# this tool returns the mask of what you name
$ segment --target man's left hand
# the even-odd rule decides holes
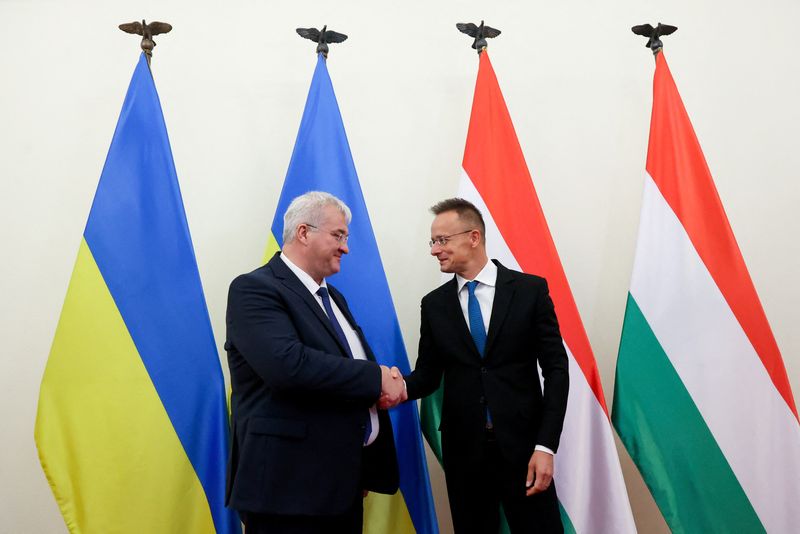
[[[546,452],[537,450],[533,454],[529,462],[526,483],[526,495],[529,496],[545,491],[550,485],[553,477],[554,467],[553,455]]]

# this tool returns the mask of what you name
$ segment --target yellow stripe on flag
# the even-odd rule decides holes
[[[271,231],[270,231],[267,244],[262,262],[265,264],[269,261],[274,254],[280,250],[280,248],[275,237]]]
[[[364,502],[365,513],[363,530],[365,534],[383,534],[387,533],[400,534],[415,534],[415,529],[402,494],[399,490],[395,495],[387,495],[370,492]]]
[[[35,436],[42,465],[70,532],[168,533],[179,532],[214,532],[214,525],[203,489],[185,453],[86,242],[82,240],[41,387]]]

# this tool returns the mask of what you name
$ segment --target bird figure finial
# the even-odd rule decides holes
[[[483,19],[479,27],[472,23],[457,23],[456,25],[458,30],[474,38],[472,45],[472,48],[477,50],[478,54],[487,48],[488,44],[486,40],[488,38],[493,38],[499,36],[501,32],[500,30],[484,25]]]
[[[649,37],[646,46],[652,50],[654,55],[661,51],[663,44],[660,39],[660,36],[665,35],[669,35],[675,32],[678,28],[674,26],[661,24],[660,21],[655,29],[652,25],[648,24],[639,25],[632,27],[633,34]]]
[[[327,30],[327,25],[324,25],[321,31],[315,28],[297,28],[296,31],[301,37],[311,40],[317,43],[316,54],[322,53],[323,57],[327,59],[328,51],[329,53],[328,43],[340,43],[346,40],[348,36],[331,30]]]
[[[148,25],[144,19],[140,22],[132,22],[119,25],[119,29],[127,33],[140,35],[142,36],[141,47],[145,54],[149,66],[152,55],[152,51],[156,44],[153,40],[153,36],[170,32],[172,28],[170,24],[162,22],[151,22]]]

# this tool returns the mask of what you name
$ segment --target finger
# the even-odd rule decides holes
[[[528,463],[528,468],[526,482],[526,488],[531,489],[534,484],[534,479],[535,467],[532,460]]]
[[[392,378],[397,379],[402,377],[402,375],[399,369],[395,366],[394,366],[390,369]]]
[[[535,476],[535,482],[532,488],[531,487],[528,494],[531,495],[543,492],[548,489],[552,480],[552,475],[545,473],[541,472],[537,472]]]

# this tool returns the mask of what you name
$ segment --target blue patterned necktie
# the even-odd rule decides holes
[[[346,351],[348,355],[352,360],[353,356],[349,344],[342,328],[335,316],[332,308],[329,293],[327,287],[321,287],[317,290],[317,294],[321,297],[324,309],[333,328]],[[366,444],[372,432],[372,425],[370,416],[368,414],[366,425],[364,443]]]
[[[336,318],[333,311],[327,287],[320,287],[316,293],[321,297],[324,308],[329,320],[341,343],[344,347],[349,357],[352,358],[352,353],[343,330]]]
[[[483,357],[486,343],[486,331],[479,303],[475,294],[475,290],[479,282],[477,281],[470,281],[466,283],[468,291],[468,312],[470,331],[471,335],[482,358]]]
[[[468,291],[468,312],[470,332],[476,346],[483,359],[486,342],[486,332],[479,303],[475,294],[475,290],[479,282],[477,281],[470,281],[466,284]],[[491,415],[487,404],[485,409],[486,419],[486,428],[492,428],[493,426]]]

